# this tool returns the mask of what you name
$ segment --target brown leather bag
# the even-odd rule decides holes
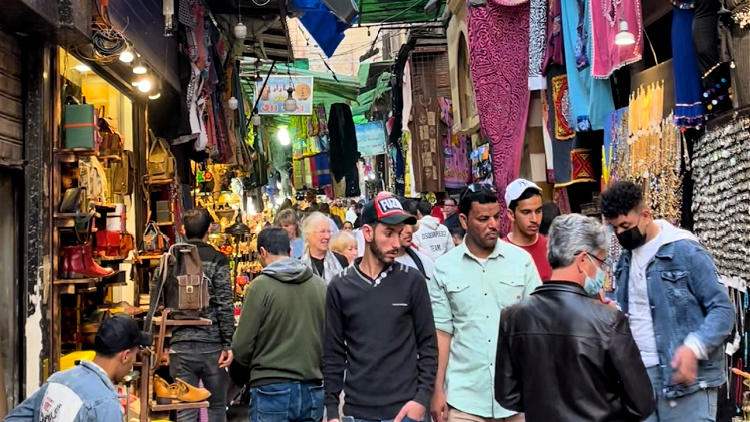
[[[169,242],[169,238],[162,232],[159,229],[153,221],[149,221],[146,225],[143,235],[142,250],[147,253],[160,253],[169,250],[170,245]]]
[[[169,146],[166,140],[154,136],[152,132],[150,132],[151,144],[149,151],[147,166],[147,172],[150,179],[170,179],[174,177],[175,173],[175,163],[174,158],[169,150]]]
[[[146,327],[150,326],[150,321],[154,311],[163,300],[165,309],[172,309],[170,316],[175,319],[187,320],[200,319],[203,313],[209,307],[208,279],[203,272],[201,260],[196,246],[188,243],[178,243],[173,246],[162,257],[152,280],[150,310],[146,322]]]
[[[130,251],[133,251],[135,248],[135,242],[134,237],[131,233],[123,232],[120,234],[119,255],[121,257],[127,257]]]
[[[112,181],[112,193],[116,195],[127,196],[131,195],[133,193],[135,180],[135,173],[133,155],[133,151],[122,151],[121,160],[112,162],[110,169]]]

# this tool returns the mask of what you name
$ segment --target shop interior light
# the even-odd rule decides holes
[[[297,107],[297,103],[296,98],[295,100],[293,96],[294,90],[295,89],[291,87],[287,89],[288,94],[288,98],[285,100],[284,105],[284,110],[291,113],[292,112],[296,111]]]
[[[290,145],[291,142],[289,133],[286,127],[282,127],[278,129],[277,135],[279,142],[282,146],[285,146]]]
[[[152,81],[148,78],[142,78],[138,83],[137,87],[139,91],[143,93],[147,93],[151,91],[153,85]]]
[[[259,114],[257,109],[254,109],[253,112],[251,119],[252,124],[255,126],[260,126],[261,124],[261,118]]]
[[[228,105],[229,109],[234,110],[238,109],[239,103],[238,99],[236,97],[232,96],[228,101]]]
[[[615,45],[621,46],[625,46],[634,44],[635,40],[634,36],[628,29],[628,23],[624,20],[620,20],[620,30],[616,36],[614,41]]]
[[[149,95],[148,98],[151,100],[156,100],[160,98],[161,96],[161,91],[157,91],[154,93]]]
[[[239,22],[234,28],[234,34],[237,39],[239,39],[244,40],[247,36],[247,27],[241,22]]]
[[[136,60],[132,69],[132,72],[139,75],[146,74],[148,70],[146,66],[144,65],[140,59]]]
[[[91,68],[88,66],[84,64],[79,64],[74,67],[74,69],[77,71],[82,73],[91,71]]]
[[[131,63],[135,58],[135,56],[132,50],[128,47],[119,55],[119,60],[125,63]]]

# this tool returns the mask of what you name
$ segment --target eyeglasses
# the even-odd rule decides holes
[[[601,267],[602,270],[607,273],[609,272],[611,266],[610,265],[607,261],[599,259],[599,258],[591,254],[587,253],[587,255],[595,260],[600,263]]]
[[[475,183],[470,185],[469,185],[461,196],[459,202],[460,203],[469,192],[473,193],[482,192],[487,192],[497,194],[496,190],[492,184],[484,183]]]

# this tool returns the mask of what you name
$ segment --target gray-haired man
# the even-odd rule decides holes
[[[552,224],[549,236],[548,257],[552,270],[551,281],[546,282],[520,303],[505,309],[501,315],[496,365],[495,390],[496,399],[505,408],[524,413],[527,422],[546,421],[554,414],[557,421],[641,421],[654,411],[655,405],[653,390],[626,318],[616,309],[603,303],[599,295],[607,268],[604,262],[607,244],[603,228],[596,220],[576,214],[556,218]]]

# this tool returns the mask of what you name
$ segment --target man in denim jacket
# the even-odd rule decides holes
[[[150,336],[141,332],[133,320],[125,316],[117,316],[103,321],[95,338],[95,346],[96,356],[92,362],[84,361],[74,368],[52,375],[40,389],[22,403],[5,418],[3,422],[120,422],[123,418],[122,407],[114,386],[122,380],[131,371],[140,347],[151,345]]]
[[[715,421],[718,386],[726,383],[723,344],[734,326],[734,310],[726,288],[719,282],[717,270],[711,258],[692,233],[675,227],[666,221],[653,219],[651,212],[645,205],[641,188],[630,182],[617,182],[601,195],[601,208],[604,216],[613,228],[619,242],[624,249],[615,271],[616,287],[615,295],[622,311],[628,316],[631,329],[659,401],[656,412],[645,421],[650,422]]]

